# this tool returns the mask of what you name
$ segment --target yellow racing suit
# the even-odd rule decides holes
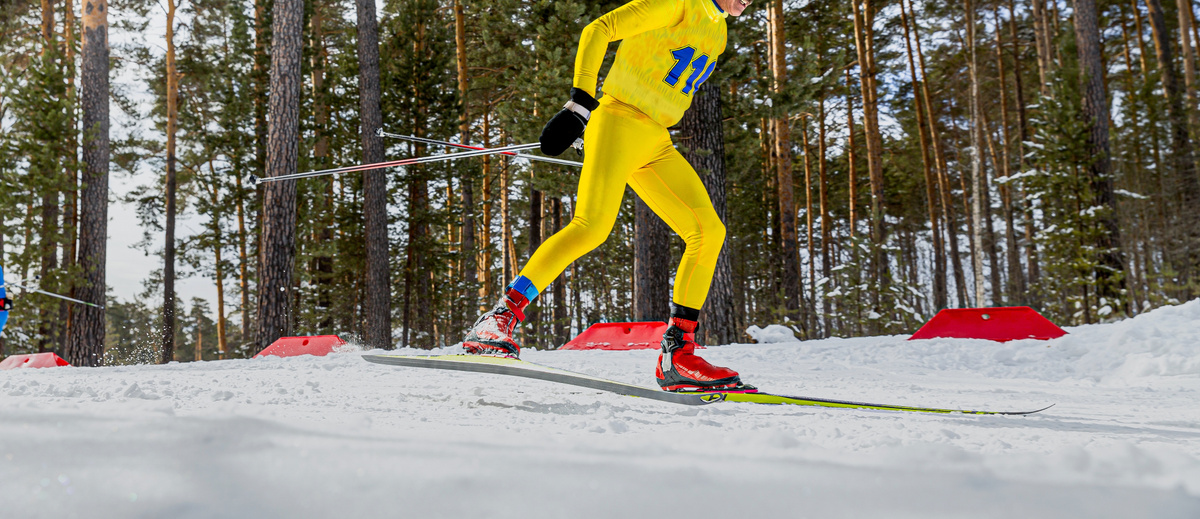
[[[712,0],[635,0],[591,22],[582,32],[575,65],[574,86],[590,94],[596,93],[599,71],[609,42],[623,40],[604,84],[600,105],[592,114],[584,135],[586,152],[578,189],[577,205],[572,221],[537,249],[521,272],[539,291],[553,281],[569,264],[606,241],[617,217],[626,184],[685,241],[687,247],[675,277],[673,302],[686,308],[702,308],[726,233],[697,174],[675,148],[666,129],[681,120],[699,86],[709,78],[726,43],[726,13]]]

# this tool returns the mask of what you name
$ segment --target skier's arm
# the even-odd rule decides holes
[[[684,13],[684,0],[635,0],[604,15],[587,25],[582,33],[575,63],[573,86],[591,95],[595,96],[599,72],[609,43],[627,38],[646,31],[673,25],[681,21]]]

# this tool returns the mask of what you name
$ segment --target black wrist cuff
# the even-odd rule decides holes
[[[582,106],[590,111],[594,111],[599,106],[599,102],[590,94],[578,88],[571,88],[570,100]]]
[[[699,321],[700,311],[699,309],[694,309],[686,307],[673,303],[671,303],[671,317],[675,317],[685,319],[691,321]]]

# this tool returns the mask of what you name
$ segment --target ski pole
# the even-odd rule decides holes
[[[362,171],[385,168],[466,158],[508,152],[521,151],[540,147],[539,142],[505,147],[456,153],[449,153],[431,156],[352,166],[300,173],[260,178],[254,175],[249,175],[249,185],[253,186],[263,183],[275,182],[329,175],[340,173]]]
[[[475,150],[485,150],[486,148],[467,145],[407,135],[395,134],[378,129],[376,134],[381,137],[386,137],[448,147],[454,147]],[[572,166],[583,167],[581,162],[542,156],[509,152],[504,152],[502,154],[519,158]]]
[[[98,305],[61,295],[13,283],[7,283],[6,286],[8,286],[20,288],[30,292],[37,293],[61,299],[72,302],[86,305],[102,309],[104,309],[104,306]]]

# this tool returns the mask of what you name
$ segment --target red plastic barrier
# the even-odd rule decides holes
[[[324,356],[334,351],[336,347],[347,344],[344,340],[335,335],[324,335],[320,336],[282,337],[263,350],[256,354],[254,358],[269,356],[288,357],[303,355]]]
[[[1031,339],[1047,340],[1067,335],[1065,331],[1031,308],[1023,307],[1007,307],[960,309],[948,309],[942,310],[917,331],[909,340],[940,338],[963,338],[982,339],[1003,342],[1012,340]]]
[[[19,368],[46,368],[64,366],[71,366],[68,362],[52,352],[46,352],[45,353],[18,355],[10,356],[4,359],[0,364],[0,370],[7,370]]]
[[[623,350],[658,349],[667,327],[665,322],[620,322],[618,323],[598,323],[593,325],[560,348],[560,350]],[[685,338],[692,339],[692,334],[685,334]]]

